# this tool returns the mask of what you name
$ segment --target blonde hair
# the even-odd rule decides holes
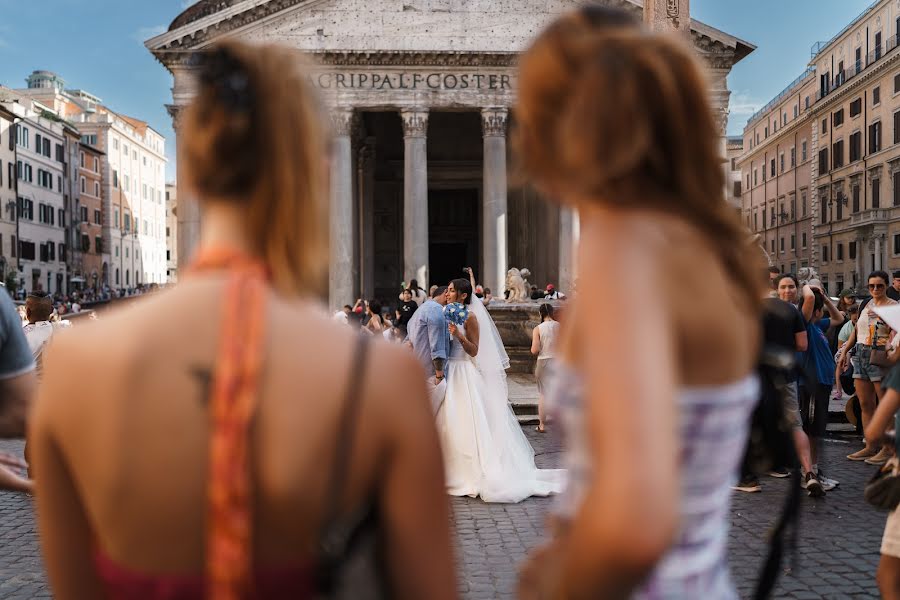
[[[708,100],[707,84],[690,51],[679,41],[648,33],[635,26],[604,24],[584,10],[560,18],[538,38],[521,59],[514,143],[528,177],[550,190],[623,208],[644,207],[683,216],[708,238],[750,302],[756,302],[761,293],[759,274],[763,268],[755,253],[747,252],[753,242],[736,213],[724,199],[725,184],[719,134]]]
[[[301,66],[301,57],[296,51],[271,45],[252,46],[236,41],[226,41],[199,55],[199,92],[187,110],[180,135],[184,175],[188,186],[202,200],[223,200],[245,207],[247,234],[255,252],[266,265],[274,288],[283,295],[296,296],[322,289],[327,267],[328,251],[326,190],[327,186],[327,138],[323,125],[323,113]]]

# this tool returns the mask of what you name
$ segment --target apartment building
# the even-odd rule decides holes
[[[177,185],[174,183],[167,183],[165,187],[166,209],[166,237],[167,283],[176,283],[178,275],[178,246],[177,241],[178,237],[177,200]]]
[[[74,222],[77,247],[81,255],[80,272],[78,276],[82,285],[95,291],[100,291],[103,281],[108,280],[108,273],[104,272],[103,219],[103,192],[101,167],[105,153],[89,144],[79,144],[78,170],[79,174],[78,186],[79,200],[75,205],[76,211]]]
[[[17,147],[16,142],[15,122],[18,118],[13,112],[0,104],[0,281],[13,287],[18,283],[17,264],[13,240],[16,236],[16,189],[17,185],[16,166]]]
[[[811,171],[811,186],[815,218],[815,254],[823,282],[828,282],[830,291],[835,292],[844,287],[862,287],[869,271],[877,269],[900,270],[900,49],[900,8],[893,2],[883,0],[875,3],[828,42],[814,45],[811,65],[817,73],[815,115],[812,125],[815,162]]]
[[[767,251],[770,263],[785,272],[794,272],[811,264],[813,238],[810,193],[810,171],[812,160],[812,131],[811,124],[816,88],[816,82],[813,70],[808,70],[753,116],[745,128],[743,139],[744,153],[735,161],[742,174],[741,210],[744,221],[748,228],[759,236],[760,243]]]
[[[729,136],[726,141],[726,198],[729,204],[736,208],[738,211],[742,211],[742,178],[740,169],[737,165],[737,161],[743,153],[743,138],[739,136]]]
[[[27,78],[28,88],[18,92],[45,102],[76,125],[82,136],[82,144],[98,149],[102,153],[100,158],[102,239],[101,245],[103,259],[100,274],[102,284],[125,290],[152,283],[166,283],[167,277],[165,227],[165,138],[143,121],[114,111],[103,104],[101,99],[87,91],[67,88],[64,80],[50,71],[35,71]]]
[[[4,103],[5,107],[16,115],[18,121],[15,126],[16,143],[17,207],[17,234],[10,242],[10,251],[15,253],[18,264],[18,287],[28,292],[41,290],[54,294],[65,294],[67,290],[67,275],[66,216],[64,192],[65,134],[62,120],[46,106],[36,101],[23,97]]]
[[[758,234],[770,256],[770,262],[788,272],[807,265],[815,267],[830,294],[848,287],[861,289],[869,272],[875,269],[900,270],[900,49],[900,6],[887,0],[878,0],[827,42],[814,43],[808,69],[747,122],[744,132],[744,152],[736,161],[743,177],[742,212],[747,226]]]

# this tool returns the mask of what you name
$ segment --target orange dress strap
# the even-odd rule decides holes
[[[253,542],[252,536],[253,498],[249,459],[249,431],[257,405],[265,330],[265,304],[268,277],[265,266],[259,261],[237,251],[219,248],[200,251],[189,272],[226,271],[229,275],[225,290],[219,343],[214,370],[209,406],[210,414],[210,435],[206,561],[207,597],[216,600],[238,600],[252,596]]]

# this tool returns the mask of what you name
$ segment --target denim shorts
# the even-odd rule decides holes
[[[872,347],[864,344],[858,344],[855,346],[856,356],[851,358],[851,363],[854,369],[853,378],[871,382],[880,382],[884,376],[884,368],[870,364]]]

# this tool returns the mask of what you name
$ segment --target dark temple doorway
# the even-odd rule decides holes
[[[479,250],[479,191],[475,189],[436,189],[429,190],[429,267],[431,284],[445,285],[455,278],[468,277],[462,270],[466,267],[478,268]]]

